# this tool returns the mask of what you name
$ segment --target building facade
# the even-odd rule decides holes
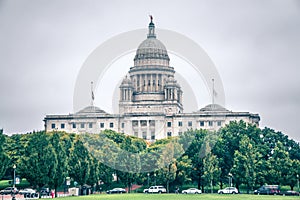
[[[120,86],[119,114],[110,114],[93,105],[89,106],[74,114],[62,115],[47,115],[44,119],[46,131],[58,130],[73,133],[98,133],[106,129],[110,129],[122,133],[142,138],[150,141],[153,140],[165,138],[169,136],[177,136],[189,129],[200,129],[217,130],[232,121],[238,121],[242,120],[248,123],[259,125],[260,118],[258,114],[254,114],[247,112],[232,112],[217,104],[210,104],[195,112],[189,113],[183,113],[182,97],[183,93],[179,84],[174,78],[175,72],[174,68],[169,65],[170,59],[166,48],[163,43],[156,38],[155,27],[152,18],[148,28],[147,38],[139,45],[134,58],[134,65],[123,80]]]

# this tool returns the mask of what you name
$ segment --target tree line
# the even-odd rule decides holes
[[[197,184],[199,189],[212,188],[217,185],[222,188],[231,184],[239,189],[240,185],[246,188],[248,192],[261,185],[268,184],[288,185],[293,189],[297,183],[297,177],[300,173],[300,144],[280,132],[267,128],[261,129],[253,125],[241,121],[230,123],[216,132],[211,132],[207,130],[189,130],[178,137],[171,137],[150,143],[142,139],[109,130],[104,131],[98,134],[73,134],[55,131],[46,133],[42,131],[25,134],[15,134],[11,136],[7,136],[0,132],[0,179],[4,176],[10,176],[12,172],[12,166],[17,164],[17,174],[27,179],[31,186],[38,188],[48,186],[56,190],[65,183],[66,176],[70,178],[81,186],[86,184],[98,188],[102,185],[108,188],[113,182],[113,176],[117,178],[117,181],[130,189],[133,183],[147,185],[151,179],[151,184],[164,185],[168,191],[186,184]]]

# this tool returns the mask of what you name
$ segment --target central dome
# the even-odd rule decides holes
[[[170,60],[165,46],[164,46],[162,42],[155,38],[148,38],[142,42],[139,46],[136,52],[136,54],[134,60],[141,59],[161,59]]]
[[[157,39],[156,40],[155,30],[155,26],[153,22],[151,21],[148,28],[149,28],[149,32],[147,36],[147,39],[142,42],[139,46],[136,52],[136,54],[134,60],[134,61],[142,59],[157,59],[170,60],[168,55],[167,50],[163,43]]]
[[[139,46],[137,51],[144,49],[158,49],[162,50],[167,51],[166,48],[162,42],[155,38],[148,38],[142,42]]]

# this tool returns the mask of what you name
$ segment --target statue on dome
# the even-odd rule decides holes
[[[153,16],[151,15],[149,15],[151,22],[153,21]]]

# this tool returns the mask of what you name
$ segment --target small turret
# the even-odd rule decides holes
[[[153,17],[154,16],[150,15],[150,22],[148,27],[149,31],[148,36],[147,34],[147,38],[156,38],[155,31],[155,26],[153,22]]]

